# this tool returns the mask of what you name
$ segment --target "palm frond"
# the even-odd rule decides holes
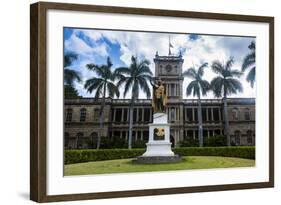
[[[217,60],[213,62],[211,66],[212,69],[214,73],[218,74],[223,75],[224,68],[223,64],[219,61],[217,61]]]
[[[186,89],[186,95],[189,96],[190,96],[192,93],[194,97],[196,96],[198,97],[200,93],[200,89],[198,83],[198,81],[194,80],[192,81],[188,84],[188,85]]]
[[[87,89],[87,92],[92,93],[92,91],[96,89],[105,82],[102,80],[104,79],[100,78],[93,77],[93,78],[86,80],[85,85],[84,83],[84,88]]]
[[[224,85],[226,89],[226,93],[227,95],[236,94],[237,92],[241,92],[243,91],[243,87],[240,81],[236,79],[232,78],[230,79],[225,80]]]
[[[204,70],[208,65],[208,63],[206,63],[202,64],[198,69],[198,72],[197,72],[200,77],[201,75],[201,78],[204,74]]]
[[[99,85],[96,89],[95,97],[93,98],[97,99],[103,94],[102,90],[103,91],[104,84],[102,83],[100,84]]]
[[[109,97],[113,98],[115,95],[119,98],[120,94],[118,87],[113,83],[112,82],[108,82],[107,84],[107,88],[109,95]]]
[[[255,63],[255,52],[251,52],[253,53],[250,53],[244,58],[243,63],[241,69],[243,73],[247,68],[248,68],[254,65]]]
[[[195,69],[196,68],[191,67],[193,68],[189,68],[188,70],[184,71],[182,75],[184,76],[182,77],[189,77],[195,79],[196,79],[197,75],[197,73]]]
[[[67,67],[69,67],[73,62],[73,61],[77,60],[78,56],[76,53],[70,52],[71,53],[66,53],[64,56],[64,68]]]
[[[147,97],[148,98],[152,97],[151,96],[151,93],[150,88],[149,88],[147,79],[143,78],[138,78],[140,88],[143,90]]]
[[[253,87],[255,82],[256,71],[256,67],[253,67],[249,72],[246,78],[247,81],[250,82],[251,87]]]
[[[228,77],[239,77],[237,78],[241,77],[241,76],[243,73],[236,69],[237,70],[230,70],[229,72],[230,76]]]
[[[119,76],[126,75],[130,75],[131,73],[131,71],[129,67],[119,67],[115,69],[114,74],[115,75]]]
[[[225,70],[231,70],[231,68],[234,62],[234,58],[232,57],[230,57],[227,61],[225,65]]]
[[[64,83],[68,85],[72,86],[74,81],[76,80],[77,82],[81,82],[81,80],[80,73],[71,69],[69,69],[65,68],[64,71]]]
[[[223,88],[224,84],[224,79],[220,76],[215,77],[212,81],[211,80],[210,86],[216,98],[217,97],[221,97],[222,95]]]
[[[123,82],[125,83],[123,96],[125,97],[127,94],[129,90],[133,84],[133,78],[127,78],[127,80]]]
[[[102,68],[103,67],[95,64],[87,64],[86,67],[90,70],[96,73],[98,75],[96,76],[103,77],[105,76],[104,73],[105,70]]]
[[[205,96],[210,89],[210,83],[206,80],[203,80],[199,81],[199,84],[201,89],[200,89],[203,96]]]

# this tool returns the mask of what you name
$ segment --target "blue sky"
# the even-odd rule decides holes
[[[215,60],[225,61],[232,55],[235,61],[233,68],[240,70],[244,56],[249,52],[248,46],[251,41],[255,41],[255,38],[247,37],[222,36],[189,34],[175,34],[148,32],[139,32],[117,31],[106,30],[84,29],[64,28],[64,53],[71,52],[78,54],[78,58],[69,68],[78,71],[82,77],[82,83],[75,83],[75,86],[81,96],[88,97],[94,96],[94,92],[89,94],[83,87],[83,83],[95,74],[91,71],[87,70],[86,65],[92,63],[100,65],[106,63],[106,59],[109,55],[113,63],[113,68],[129,65],[131,56],[134,55],[141,59],[146,58],[151,62],[150,67],[154,74],[154,65],[153,61],[156,51],[161,55],[168,55],[168,49],[169,35],[173,46],[172,54],[177,55],[180,51],[184,57],[183,71],[193,66],[198,66],[205,62],[211,63]],[[244,91],[230,97],[255,97],[255,87],[252,89],[245,79],[246,75],[244,74],[241,79],[243,85]],[[209,66],[205,71],[204,78],[210,81],[215,75]],[[184,93],[187,86],[190,81],[189,79],[184,79],[183,88]],[[205,98],[214,98],[213,94],[210,91]],[[144,94],[140,92],[140,98],[145,98]],[[192,97],[184,95],[183,98],[192,98]],[[126,98],[130,98],[129,94]]]

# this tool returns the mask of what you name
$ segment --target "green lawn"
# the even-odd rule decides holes
[[[219,168],[242,167],[246,167],[255,166],[255,160],[244,159],[240,158],[219,157],[209,156],[189,156],[187,157],[183,157],[182,161],[177,163],[163,164],[133,164],[132,159],[128,159],[112,160],[81,163],[65,165],[64,170],[66,176],[75,175],[103,174],[114,173],[142,172],[159,171],[177,170],[200,169]]]

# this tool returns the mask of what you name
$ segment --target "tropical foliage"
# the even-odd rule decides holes
[[[192,95],[195,97],[195,95],[198,99],[198,110],[197,115],[198,113],[199,129],[199,144],[202,148],[203,144],[203,130],[202,115],[201,96],[205,96],[210,88],[210,86],[209,82],[203,79],[204,71],[204,70],[208,65],[208,63],[204,63],[196,70],[193,66],[183,73],[184,78],[185,77],[191,78],[192,80],[189,84],[186,89],[186,94],[187,96]]]
[[[118,88],[114,83],[114,82],[116,78],[115,74],[112,69],[112,65],[113,65],[109,57],[108,56],[106,64],[103,65],[89,64],[86,65],[89,70],[94,72],[95,76],[85,81],[84,87],[87,91],[87,92],[91,93],[95,90],[95,97],[96,99],[101,98],[102,101],[101,104],[99,115],[99,120],[100,128],[97,143],[97,149],[99,149],[100,145],[101,138],[104,119],[104,111],[106,96],[108,93],[108,96],[113,98],[115,96],[119,97],[119,92]]]
[[[217,60],[212,63],[211,67],[212,69],[217,75],[211,82],[211,88],[216,98],[217,97],[223,97],[224,105],[224,110],[225,134],[227,138],[227,145],[230,146],[229,122],[228,118],[227,105],[227,97],[230,95],[238,93],[243,91],[243,88],[241,83],[238,79],[242,74],[240,71],[231,69],[233,65],[234,61],[232,57],[230,58],[229,58],[225,64]]]
[[[124,94],[123,92],[124,97],[125,97],[131,89],[131,98],[129,108],[129,129],[128,144],[128,148],[131,149],[132,147],[132,140],[133,118],[133,113],[135,100],[139,99],[139,94],[141,90],[146,94],[147,98],[151,98],[151,92],[148,83],[152,78],[152,73],[149,67],[150,62],[146,59],[138,61],[138,57],[132,56],[131,59],[131,63],[129,67],[120,67],[115,70],[115,75],[118,79],[119,80],[117,84],[118,87],[123,86],[124,86]]]
[[[250,53],[248,53],[245,57],[243,61],[242,68],[241,67],[242,72],[246,72],[244,71],[249,70],[248,74],[247,75],[246,79],[251,85],[251,87],[253,87],[255,82],[256,71],[255,58],[256,57],[255,52],[255,42],[251,42],[251,44],[247,47],[250,49]]]
[[[64,56],[64,92],[65,98],[75,98],[79,97],[78,91],[75,89],[73,85],[74,81],[81,82],[81,78],[79,73],[77,71],[67,68],[72,65],[73,61],[77,60],[78,57],[77,54],[73,53],[66,53]]]

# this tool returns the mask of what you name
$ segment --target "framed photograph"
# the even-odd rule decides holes
[[[30,199],[39,202],[44,202],[171,194],[273,187],[274,183],[274,17],[180,11],[39,2],[31,5],[30,22],[30,60],[31,64],[30,109],[31,128],[30,145]]]

